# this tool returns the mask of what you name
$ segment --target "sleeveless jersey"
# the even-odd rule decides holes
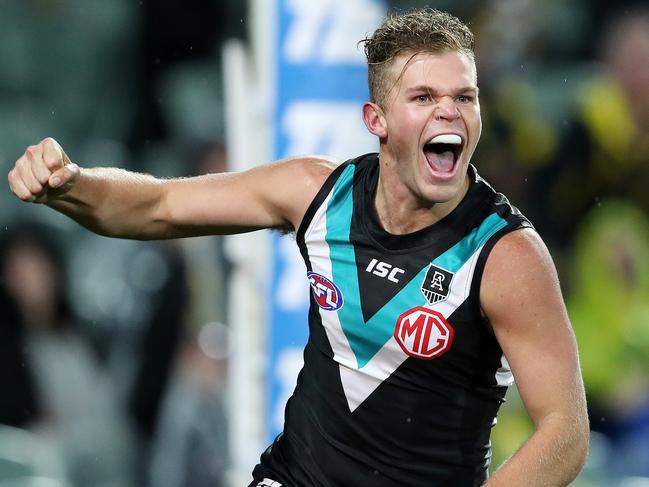
[[[377,154],[368,154],[342,164],[330,175],[308,209],[297,233],[297,242],[306,264],[310,286],[309,337],[297,386],[286,407],[284,431],[267,450],[254,472],[256,478],[266,477],[288,487],[327,487],[478,486],[486,479],[490,458],[490,432],[512,376],[496,337],[481,315],[479,299],[480,282],[487,255],[499,238],[516,229],[532,225],[469,166],[470,189],[459,205],[447,216],[431,226],[406,235],[391,235],[381,227],[373,203],[379,171]]]

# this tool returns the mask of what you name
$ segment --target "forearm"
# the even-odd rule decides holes
[[[287,230],[297,229],[306,209],[323,183],[335,167],[335,163],[317,158],[295,158],[237,173],[210,174],[188,178],[160,179],[115,168],[81,169],[69,159],[59,144],[53,138],[46,138],[37,145],[28,147],[7,176],[11,191],[22,201],[47,205],[71,218],[92,231],[106,236],[146,240],[247,232],[268,228]],[[305,183],[295,184],[304,175]]]
[[[79,178],[71,190],[60,196],[50,200],[47,205],[68,216],[95,233],[113,237],[140,239],[168,238],[165,222],[160,217],[160,207],[163,195],[163,182],[151,176],[113,168],[81,169]]]
[[[512,457],[506,461],[484,485],[484,487],[507,487],[515,485],[524,485],[528,487],[543,486],[559,487],[568,485],[578,475],[585,461],[588,448],[588,427],[575,418],[565,418],[547,419]]]

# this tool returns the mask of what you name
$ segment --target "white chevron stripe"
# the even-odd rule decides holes
[[[311,223],[305,233],[305,241],[308,251],[312,271],[322,275],[333,281],[332,269],[328,245],[326,241],[326,211],[333,192],[332,190],[314,216]],[[319,309],[321,319],[334,354],[334,360],[343,366],[355,368],[356,364],[356,358],[343,331],[336,312]]]
[[[357,369],[357,360],[349,344],[336,312],[319,309],[321,320],[334,354],[334,360],[338,362],[343,389],[351,413],[386,379],[408,358],[396,341],[392,336],[364,367]],[[333,281],[332,271],[328,245],[326,241],[326,210],[331,196],[331,192],[315,214],[305,234],[305,238],[312,270]],[[427,303],[423,295],[421,297],[423,306],[439,312],[447,319],[468,297],[475,268],[482,247],[480,247],[455,274],[448,299],[431,305]],[[413,303],[413,308],[420,303]]]

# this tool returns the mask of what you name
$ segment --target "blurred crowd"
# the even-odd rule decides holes
[[[227,362],[227,255],[219,238],[153,243],[113,241],[89,234],[51,211],[18,203],[6,189],[0,193],[0,454],[0,484],[16,475],[60,480],[50,486],[138,486],[193,487],[226,485],[228,418],[223,402]],[[579,346],[593,433],[589,461],[576,486],[649,485],[649,32],[649,6],[644,2],[590,0],[492,0],[440,1],[393,0],[389,7],[431,6],[446,9],[467,20],[477,36],[477,59],[484,129],[473,161],[483,176],[533,221],[555,258]],[[220,61],[222,41],[235,36],[246,41],[246,2],[178,0],[0,0],[0,58],[3,68],[0,84],[0,167],[5,174],[26,146],[50,135],[60,140],[72,159],[83,165],[117,165],[166,177],[227,170]],[[494,465],[505,459],[531,429],[514,388],[493,433]]]

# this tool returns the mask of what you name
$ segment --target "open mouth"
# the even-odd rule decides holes
[[[456,134],[441,134],[434,137],[425,144],[423,148],[424,155],[429,165],[434,172],[452,174],[463,149],[463,142],[461,137]]]

